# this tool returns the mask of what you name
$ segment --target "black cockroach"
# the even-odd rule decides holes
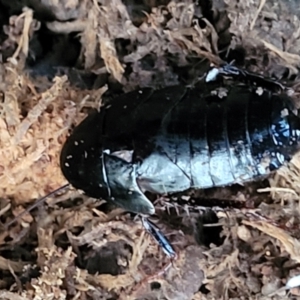
[[[214,68],[207,74],[205,81],[194,87],[174,86],[155,91],[149,88],[145,88],[125,94],[117,98],[97,112],[93,112],[80,124],[76,127],[63,146],[60,159],[61,169],[68,182],[76,188],[83,190],[88,196],[105,199],[133,213],[152,215],[155,211],[153,204],[145,195],[146,191],[157,194],[169,194],[184,191],[192,188],[199,189],[242,183],[266,176],[291,159],[292,155],[299,149],[300,129],[300,119],[295,113],[295,106],[292,99],[281,91],[285,89],[280,83],[229,65],[225,65],[218,68]],[[175,255],[173,248],[154,225],[144,220],[144,225],[171,258]],[[214,81],[219,77],[229,76],[238,80],[233,83]],[[282,92],[274,92],[277,88]]]
[[[155,210],[153,205],[143,192],[147,191],[156,194],[169,194],[194,188],[199,189],[230,185],[234,183],[242,183],[264,176],[277,169],[299,149],[300,119],[294,112],[295,107],[291,98],[284,93],[277,93],[270,90],[269,85],[281,88],[280,84],[271,80],[265,80],[259,75],[252,75],[232,66],[218,68],[218,73],[245,78],[257,84],[245,84],[238,82],[229,85],[209,82],[195,87],[174,86],[155,91],[149,88],[145,88],[122,95],[100,110],[91,114],[79,125],[74,130],[63,147],[60,160],[62,172],[68,181],[75,187],[82,190],[91,197],[107,199],[129,211],[144,214],[153,214]],[[212,81],[209,77],[212,71],[206,76],[206,81]],[[263,85],[264,81],[268,88]]]

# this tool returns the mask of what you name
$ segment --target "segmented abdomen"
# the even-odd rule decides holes
[[[247,86],[215,88],[206,84],[203,88],[190,89],[183,86],[170,87],[160,90],[144,89],[125,94],[112,101],[107,107],[102,108],[100,112],[90,116],[76,128],[64,146],[61,157],[62,171],[71,184],[82,189],[89,195],[95,197],[107,197],[113,189],[124,190],[124,194],[130,193],[131,186],[121,181],[132,176],[137,179],[138,185],[144,190],[160,194],[178,192],[191,188],[208,188],[252,180],[261,175],[266,175],[271,171],[278,168],[296,151],[299,132],[299,118],[292,114],[293,105],[291,99],[284,95],[276,95],[269,92],[263,92]],[[103,153],[108,153],[110,157],[117,156],[123,161],[123,167],[118,169],[112,162],[108,163],[103,157]],[[115,181],[114,185],[108,184],[106,176],[110,176]]]
[[[288,136],[282,146],[276,144],[276,135],[282,137],[290,133],[288,118],[280,114],[291,102],[287,97],[275,96],[267,92],[259,93],[246,87],[235,87],[206,90],[177,88],[173,88],[155,92],[140,103],[132,116],[131,122],[134,130],[129,134],[133,142],[131,146],[135,153],[135,162],[139,164],[138,172],[140,182],[145,189],[158,193],[169,193],[181,191],[190,188],[205,188],[228,185],[238,182],[243,182],[255,179],[256,177],[269,174],[273,169],[279,168],[295,149],[289,149],[289,153],[285,153],[285,146],[290,146]],[[273,132],[274,122],[281,125],[281,129]],[[123,137],[128,135],[123,130]]]

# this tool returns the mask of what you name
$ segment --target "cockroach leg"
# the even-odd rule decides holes
[[[147,232],[152,236],[157,243],[162,249],[165,254],[167,255],[170,260],[169,262],[158,271],[153,274],[146,277],[142,282],[148,282],[148,281],[161,276],[165,274],[170,267],[172,266],[174,261],[177,260],[178,256],[170,242],[167,239],[157,226],[153,223],[147,218],[143,216],[141,216],[142,223]]]
[[[60,187],[39,199],[18,215],[9,222],[5,224],[4,225],[5,230],[8,230],[9,227],[22,217],[27,213],[41,204],[48,198],[53,196],[62,191],[70,187],[70,184],[68,183]]]
[[[175,251],[171,244],[159,229],[158,227],[147,218],[143,216],[141,217],[144,228],[147,230],[147,231],[161,247],[165,254],[172,260],[174,260],[176,257],[177,256]]]

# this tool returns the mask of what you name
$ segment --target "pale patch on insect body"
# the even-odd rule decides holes
[[[110,150],[108,149],[102,151],[102,168],[103,180],[107,188],[109,198],[110,197],[113,201],[113,197],[111,197],[111,190],[109,186],[108,178],[107,177],[105,163],[104,158],[104,154],[108,154],[108,155],[110,154]]]
[[[280,136],[279,135],[276,130],[276,126],[274,125],[271,126],[272,133],[271,137],[272,136],[273,143],[276,145],[282,145],[282,142],[281,142],[276,139]]]
[[[261,176],[266,174],[267,172],[266,173],[266,168],[259,164],[257,167],[258,172]]]
[[[213,67],[207,74],[205,78],[205,82],[207,82],[216,81],[219,75],[222,75],[223,77],[230,76],[228,77],[237,76],[245,76],[245,74],[242,70],[237,68],[230,64],[226,64],[218,68],[217,67]]]
[[[180,197],[182,198],[180,199],[186,200],[184,201],[189,201],[191,197],[190,196],[186,196],[184,195]]]
[[[281,118],[284,118],[288,116],[289,114],[289,112],[287,108],[283,108],[285,109],[281,110]]]
[[[220,73],[219,69],[217,68],[212,68],[207,74],[206,78],[205,79],[206,82],[208,82],[214,81],[218,78],[217,77]]]
[[[223,87],[219,87],[221,88],[216,88],[215,90],[211,91],[211,95],[213,96],[215,95],[219,97],[221,99],[226,98],[228,94],[228,89]]]
[[[284,155],[280,154],[282,153],[277,152],[276,155],[277,158],[280,162],[282,165],[285,161],[285,159]]]
[[[119,158],[129,163],[132,163],[133,159],[133,155],[134,151],[132,150],[121,150],[119,151],[115,151],[108,154],[110,154]]]
[[[211,93],[212,97],[213,96],[218,94],[218,91],[216,90],[212,90]]]
[[[222,99],[223,98],[227,97],[228,93],[228,89],[224,88],[219,88],[218,91],[218,97]]]
[[[271,154],[268,150],[266,151],[265,151],[258,161],[258,163],[257,167],[260,174],[261,175],[265,175],[269,173],[270,169],[271,162],[272,162]]]
[[[262,96],[264,92],[263,88],[261,87],[257,87],[256,91],[256,95],[257,94],[260,96]]]
[[[295,138],[293,139],[296,140],[298,136],[299,138],[300,136],[300,130],[292,130],[292,133]]]

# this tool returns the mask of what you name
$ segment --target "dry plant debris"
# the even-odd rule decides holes
[[[39,2],[32,1],[30,8],[18,1],[19,12],[13,11],[9,4],[0,4],[0,23],[2,27],[0,38],[0,50],[2,62],[0,66],[0,173],[1,221],[5,224],[36,199],[52,191],[65,183],[59,167],[59,153],[67,135],[86,115],[91,108],[100,108],[105,92],[116,94],[147,86],[158,88],[179,83],[192,83],[210,63],[219,63],[226,55],[250,70],[285,79],[294,86],[294,99],[298,102],[299,88],[300,45],[299,16],[297,12],[297,1],[259,0],[189,1],[77,0],[57,1],[44,0]],[[198,226],[199,214],[184,207],[172,207],[164,197],[157,203],[160,227],[174,245],[179,256],[165,275],[147,280],[153,274],[165,266],[168,260],[136,220],[122,211],[106,206],[104,200],[90,199],[73,190],[48,200],[48,209],[42,207],[37,212],[30,212],[7,230],[0,231],[0,299],[181,299],[296,299],[300,294],[300,288],[284,289],[290,278],[299,274],[299,232],[300,158],[297,154],[292,161],[269,178],[269,183],[250,184],[237,192],[233,188],[223,189],[214,195],[224,198],[241,200],[262,199],[260,206],[248,214],[242,211],[218,212],[216,224],[209,224],[220,229],[220,237],[200,236],[206,241],[200,245],[195,237],[208,230],[205,224]],[[240,61],[238,49],[242,49],[247,54]],[[44,49],[42,41],[49,39],[49,43]],[[52,49],[48,49],[51,40],[54,45]]]

